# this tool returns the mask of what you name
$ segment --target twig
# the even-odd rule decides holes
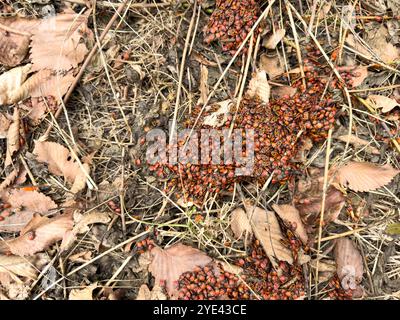
[[[322,229],[324,221],[324,214],[326,203],[326,193],[328,185],[328,177],[329,165],[331,149],[332,131],[331,127],[328,132],[327,145],[325,161],[323,188],[322,200],[320,217],[319,224],[318,235],[317,254],[317,258],[315,276],[315,291],[318,295],[318,281],[319,259],[321,247]]]

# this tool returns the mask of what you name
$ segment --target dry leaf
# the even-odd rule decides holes
[[[97,211],[92,211],[83,215],[79,213],[76,213],[73,215],[75,224],[72,230],[67,232],[64,237],[59,250],[64,251],[71,247],[71,246],[76,239],[79,234],[85,233],[90,230],[88,225],[99,223],[104,224],[109,223],[111,219],[108,214],[109,213]]]
[[[88,286],[83,289],[72,289],[70,292],[69,296],[69,300],[93,300],[93,292],[98,286],[97,282],[94,283]]]
[[[22,96],[20,92],[20,88],[26,79],[31,69],[31,65],[27,63],[27,65],[14,68],[4,73],[0,77],[0,105],[12,104],[19,101],[18,97]]]
[[[7,137],[7,133],[10,126],[11,122],[5,114],[1,113],[0,114],[0,139],[3,139]]]
[[[208,69],[205,65],[201,65],[200,68],[201,73],[200,78],[200,97],[197,104],[204,104],[207,100],[209,92],[208,79]]]
[[[318,268],[318,280],[320,283],[328,281],[335,275],[336,271],[336,265],[335,261],[331,260],[323,259],[319,261]],[[314,269],[316,269],[317,261],[316,259],[310,261],[310,266]]]
[[[259,68],[267,73],[270,79],[274,78],[284,73],[285,69],[283,64],[279,56],[280,55],[276,55],[271,57],[265,54],[261,54],[260,59]]]
[[[47,213],[51,210],[57,208],[57,205],[48,197],[36,191],[27,191],[20,189],[15,189],[7,192],[3,192],[0,199],[5,203],[9,203],[11,207],[3,210],[2,215],[4,220],[0,222],[0,231],[5,232],[16,232],[21,230],[33,217],[34,213],[38,213],[43,215]]]
[[[228,115],[229,115],[232,102],[231,100],[225,100],[216,104],[220,106],[218,110],[209,115],[204,118],[203,123],[205,125],[207,125],[213,127],[219,127],[223,125],[227,120]]]
[[[306,157],[309,152],[314,145],[312,140],[308,137],[305,137],[305,138],[301,140],[300,148],[299,148],[297,153],[293,159],[290,161],[297,163],[303,163],[306,161]]]
[[[352,70],[351,75],[352,73],[352,80],[351,85],[353,88],[358,86],[362,84],[365,78],[367,78],[368,74],[368,68],[365,66],[360,66]]]
[[[372,163],[364,162],[349,162],[349,163],[337,169],[337,178],[339,182],[342,186],[346,186],[352,190],[358,192],[366,192],[375,190],[382,187],[391,182],[391,181],[400,171],[400,170],[395,169],[389,165],[380,166]]]
[[[298,209],[301,217],[307,229],[311,232],[319,223],[322,207],[323,185],[323,171],[318,169],[312,168],[310,171],[310,175],[308,178],[300,180],[297,185],[297,192],[295,192],[293,202],[294,206]],[[341,192],[332,186],[328,186],[326,193],[324,217],[324,223],[327,224],[332,221],[336,220],[345,204],[345,198]]]
[[[288,205],[278,205],[274,204],[272,207],[281,219],[289,223],[293,226],[294,230],[294,232],[304,244],[306,244],[308,240],[308,236],[303,224],[302,220],[301,220],[299,212],[294,206]]]
[[[353,241],[347,238],[341,238],[336,240],[334,252],[336,263],[338,276],[341,282],[342,287],[346,290],[350,289],[355,290],[358,286],[362,280],[363,273],[364,273],[362,256],[354,245]]]
[[[368,33],[369,38],[370,39],[366,40],[373,50],[375,54],[377,54],[382,61],[386,63],[391,63],[394,61],[399,59],[400,55],[400,49],[395,46],[386,40],[389,34],[387,28],[382,23],[379,28],[374,30],[376,34]]]
[[[44,69],[37,72],[28,79],[25,82],[21,87],[20,91],[21,93],[21,97],[25,97],[29,96],[35,98],[53,96],[57,101],[61,101],[63,96],[68,90],[75,78],[74,77],[72,71],[63,74],[57,73],[48,69]],[[14,100],[18,101],[24,100],[17,96]]]
[[[369,142],[358,137],[352,134],[350,135],[342,135],[337,137],[337,139],[343,142],[347,143],[348,140],[349,142],[349,143],[357,147],[363,147],[364,150],[369,153],[376,154],[380,154],[379,150],[376,148],[371,146]]]
[[[266,72],[262,70],[261,71],[257,71],[253,76],[253,77],[250,81],[248,88],[247,94],[251,97],[255,97],[256,96],[260,98],[263,102],[267,103],[269,102],[270,92],[270,87],[267,80]]]
[[[18,107],[15,107],[14,110],[12,122],[9,128],[7,135],[7,147],[5,163],[5,167],[6,167],[12,164],[12,160],[13,154],[19,150],[20,146],[20,115]]]
[[[10,252],[16,255],[23,256],[31,255],[44,250],[56,242],[63,239],[67,231],[71,230],[73,226],[73,221],[71,215],[63,215],[52,218],[42,217],[36,214],[35,214],[31,221],[25,226],[21,232],[20,236],[14,239],[6,240],[0,243],[0,252]]]
[[[162,249],[158,247],[153,248],[151,252],[153,259],[149,267],[149,270],[155,278],[155,284],[160,284],[160,281],[165,281],[168,294],[174,300],[177,296],[178,291],[176,285],[181,274],[194,270],[196,266],[202,267],[210,263],[212,259],[198,249],[178,243],[166,249]]]
[[[264,209],[246,204],[245,209],[251,224],[254,235],[260,242],[271,262],[275,268],[278,264],[278,261],[286,261],[291,264],[293,263],[293,257],[290,249],[282,244],[282,240],[284,240],[279,224],[274,212],[264,210]]]
[[[245,237],[252,235],[252,229],[250,223],[250,222],[245,211],[241,208],[237,208],[231,212],[231,216],[230,227],[234,234],[236,239],[239,239],[243,237],[241,236],[247,236]]]
[[[13,67],[20,64],[28,53],[31,33],[39,24],[39,20],[16,16],[14,17],[10,17],[0,18],[0,24],[3,26],[0,30],[0,63],[9,67]]]
[[[74,160],[68,149],[57,143],[53,142],[46,142],[36,141],[33,153],[37,156],[36,160],[47,164],[50,172],[55,175],[64,176],[64,177],[68,183],[72,184],[71,193],[77,193],[84,188],[86,181],[86,175],[80,167],[78,162]],[[89,175],[89,167],[86,163],[82,165]]]
[[[153,289],[150,291],[147,285],[143,284],[139,289],[139,291],[136,300],[167,300],[167,296],[163,293],[163,289],[158,285],[154,285]]]
[[[368,100],[373,103],[376,107],[382,109],[382,112],[385,113],[389,112],[395,108],[396,106],[400,106],[400,104],[394,99],[389,98],[385,96],[379,95],[369,95],[367,99]]]
[[[67,71],[78,66],[83,60],[88,51],[83,39],[84,35],[90,33],[87,27],[87,15],[79,15],[73,12],[61,14],[42,20],[39,26],[33,31],[30,57],[33,64],[32,71],[38,71],[44,69],[50,69],[58,71]]]
[[[357,39],[350,33],[347,37],[345,41],[351,47],[353,47],[353,49],[367,58],[371,59],[373,57],[369,50]]]
[[[285,29],[278,29],[271,35],[263,41],[263,46],[268,49],[275,49],[277,45],[284,37],[286,33]]]
[[[6,273],[10,275],[14,279],[18,280],[18,276],[30,279],[31,280],[35,280],[37,277],[38,271],[30,259],[25,258],[17,256],[9,255],[0,255],[0,273]]]

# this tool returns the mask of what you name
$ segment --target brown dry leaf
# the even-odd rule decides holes
[[[47,164],[50,172],[55,175],[64,176],[64,177],[68,183],[72,184],[71,191],[73,193],[77,193],[85,187],[86,181],[86,175],[80,167],[78,162],[74,160],[68,149],[57,143],[44,141],[36,141],[33,153],[37,157],[36,160]],[[83,164],[85,170],[89,174],[89,164]]]
[[[369,50],[357,39],[350,33],[345,40],[347,44],[351,47],[353,47],[353,49],[367,58],[369,58],[369,59],[373,57]]]
[[[363,147],[364,150],[369,153],[376,154],[380,154],[379,150],[376,148],[371,146],[369,142],[358,137],[352,134],[350,135],[342,135],[337,137],[337,139],[341,141],[346,143],[347,141],[356,147]]]
[[[75,224],[72,230],[67,232],[64,237],[59,250],[64,251],[71,247],[71,246],[76,239],[78,235],[86,232],[90,230],[88,226],[94,224],[98,223],[103,224],[109,223],[111,219],[107,212],[92,211],[83,215],[79,213],[76,213],[73,215]]]
[[[57,205],[48,197],[36,191],[27,191],[20,189],[15,189],[7,192],[3,192],[1,195],[1,200],[5,203],[9,203],[11,207],[3,210],[2,215],[4,220],[0,222],[0,231],[5,232],[16,232],[21,230],[33,217],[34,213],[38,213],[43,215],[47,213],[51,210],[57,208]]]
[[[98,286],[97,282],[94,283],[82,289],[72,289],[70,292],[69,296],[69,300],[93,300],[93,292]]]
[[[149,270],[155,278],[155,284],[160,284],[160,281],[165,281],[168,294],[174,300],[177,296],[178,291],[176,287],[176,283],[182,273],[194,270],[196,266],[202,267],[210,263],[212,259],[198,249],[178,243],[166,249],[162,249],[158,247],[153,248],[151,252],[153,259],[149,267]]]
[[[26,65],[14,68],[4,73],[0,77],[0,105],[5,105],[12,104],[18,102],[19,97],[23,97],[23,96],[20,90],[22,85],[25,81],[31,69],[31,64]],[[26,91],[26,98],[28,94]]]
[[[79,252],[70,256],[69,256],[68,260],[74,263],[85,263],[92,259],[92,251],[86,250],[88,251],[85,251]]]
[[[0,255],[0,273],[6,273],[11,276],[11,278],[19,282],[18,277],[23,277],[34,281],[37,277],[38,271],[35,267],[31,260],[22,257],[10,255]]]
[[[48,69],[44,69],[39,71],[34,74],[28,79],[25,82],[21,87],[20,91],[21,97],[18,96],[14,97],[16,101],[21,101],[21,98],[29,96],[33,98],[53,96],[57,101],[61,101],[63,96],[68,90],[75,78],[74,77],[72,71],[62,74],[58,73]]]
[[[29,48],[31,33],[39,24],[39,20],[16,16],[14,17],[10,17],[0,18],[0,24],[3,26],[0,30],[0,63],[9,67],[13,67],[19,65],[23,61],[29,50]]]
[[[0,187],[0,192],[2,192],[8,187],[13,184],[19,175],[20,170],[19,169],[17,165],[12,172],[1,182]]]
[[[260,242],[271,262],[275,268],[278,264],[278,261],[286,261],[291,264],[293,263],[293,257],[290,249],[283,245],[282,240],[284,240],[279,224],[274,212],[264,210],[264,209],[246,204],[245,209],[251,224],[254,235]]]
[[[237,208],[231,212],[231,214],[230,227],[234,234],[236,239],[238,239],[242,238],[242,235],[246,237],[252,235],[252,229],[250,223],[250,222],[245,211],[241,208]]]
[[[332,2],[328,1],[330,2],[325,2],[320,8],[319,12],[318,13],[318,19],[320,20],[324,20],[322,19],[326,18],[326,17],[330,10],[332,6]]]
[[[379,95],[369,95],[367,99],[368,100],[373,103],[376,107],[382,109],[382,112],[385,113],[389,112],[395,108],[396,106],[400,106],[400,104],[394,99],[389,98],[385,96]]]
[[[73,231],[77,234],[81,234],[86,232],[89,231],[89,225],[95,224],[97,223],[106,224],[112,220],[107,212],[96,211],[92,211],[83,215],[78,213],[74,215],[75,227],[74,225]]]
[[[364,271],[363,266],[363,260],[361,255],[352,240],[345,238],[341,238],[336,240],[335,248],[334,253],[337,269],[337,273],[339,278],[341,282],[342,287],[346,290],[351,289],[355,290],[361,282]]]
[[[247,93],[250,97],[254,97],[256,96],[260,98],[263,102],[267,103],[269,102],[270,92],[270,87],[267,78],[266,71],[262,70],[255,73],[250,81],[248,88]]]
[[[281,219],[291,224],[294,228],[294,232],[304,244],[306,244],[308,240],[308,236],[300,216],[299,212],[294,206],[290,205],[277,205],[275,203],[272,207]]]
[[[395,46],[389,42],[386,41],[386,39],[389,35],[387,28],[382,23],[379,28],[374,30],[376,34],[368,33],[367,34],[369,38],[366,41],[371,47],[373,49],[374,53],[378,55],[381,60],[386,63],[391,63],[394,61],[399,59],[400,55],[400,49]]]
[[[150,291],[147,285],[143,284],[139,289],[138,296],[137,294],[136,300],[167,300],[167,296],[163,293],[163,289],[158,285],[154,285],[153,289]]]
[[[44,250],[56,242],[63,239],[67,231],[71,230],[73,226],[73,221],[71,215],[62,215],[52,218],[42,217],[39,215],[35,214],[31,221],[21,230],[20,236],[16,238],[4,241],[0,243],[0,252],[10,252],[16,255],[23,256],[31,255]]]
[[[298,89],[288,86],[279,86],[275,87],[272,87],[271,90],[271,97],[275,99],[277,99],[285,97],[292,97],[296,94],[297,90]]]
[[[284,37],[286,33],[286,30],[284,29],[279,29],[275,31],[274,32],[274,33],[268,37],[263,41],[263,46],[268,49],[275,49],[278,44]]]
[[[3,139],[7,137],[7,133],[10,126],[11,122],[7,116],[5,114],[1,113],[0,113],[0,139]]]
[[[208,79],[208,69],[205,65],[201,65],[200,68],[201,73],[200,78],[200,97],[198,101],[198,104],[204,104],[207,100],[209,92]]]
[[[322,207],[323,183],[323,171],[315,168],[311,168],[309,177],[298,181],[297,188],[297,192],[295,192],[293,202],[294,206],[298,209],[301,217],[308,231],[312,231],[319,222]],[[345,204],[345,198],[341,192],[331,185],[327,187],[324,216],[324,223],[327,224],[332,221],[336,220]]]
[[[320,283],[322,282],[329,281],[333,277],[336,272],[336,265],[335,261],[326,259],[323,259],[319,261],[318,268],[318,279]],[[314,270],[316,269],[317,261],[318,260],[314,259],[310,261],[310,265]]]
[[[91,33],[87,26],[87,15],[78,15],[71,10],[67,13],[60,14],[41,21],[40,25],[33,31],[30,56],[33,64],[32,71],[38,71],[44,69],[49,69],[59,71],[67,71],[78,66],[83,60],[88,51],[87,47],[83,41],[83,35]]]
[[[279,55],[272,56],[272,57],[265,54],[261,54],[260,59],[259,68],[267,73],[270,79],[274,78],[284,73],[285,69]]]
[[[230,109],[232,104],[232,100],[225,100],[221,102],[216,103],[220,106],[218,110],[209,115],[204,118],[203,123],[205,125],[207,125],[213,127],[219,127],[223,125],[227,120]]]
[[[7,147],[5,163],[5,167],[6,167],[12,164],[12,160],[13,154],[19,150],[20,146],[20,115],[18,107],[14,107],[13,120],[9,128],[7,135]]]
[[[352,70],[352,81],[351,85],[353,88],[358,86],[362,84],[365,78],[367,78],[368,74],[368,67],[364,66],[359,66]]]
[[[337,169],[336,177],[338,181],[342,186],[346,186],[352,190],[358,192],[366,192],[375,190],[382,187],[391,182],[391,181],[400,171],[400,170],[395,169],[389,165],[380,166],[372,163],[364,162],[349,162],[349,163]],[[334,167],[330,170],[336,170]]]

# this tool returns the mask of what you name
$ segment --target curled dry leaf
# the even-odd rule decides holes
[[[87,15],[80,15],[73,12],[61,14],[42,20],[39,26],[33,31],[30,56],[33,64],[32,71],[38,71],[44,69],[49,69],[59,71],[63,70],[68,71],[73,68],[76,68],[80,62],[82,62],[88,50],[83,40],[83,35],[91,33],[87,26]]]
[[[232,101],[230,100],[225,100],[216,104],[220,105],[220,107],[218,110],[209,115],[204,118],[203,124],[206,125],[213,127],[219,127],[223,125],[227,120],[227,118],[229,114],[232,103]]]
[[[83,189],[86,183],[86,174],[80,167],[78,162],[74,160],[68,149],[57,143],[53,142],[48,142],[36,141],[34,150],[32,154],[36,155],[36,160],[43,163],[46,163],[50,172],[55,175],[64,176],[68,183],[72,184],[71,192],[76,193]],[[89,175],[89,164],[83,164],[83,167]]]
[[[165,281],[167,291],[170,297],[174,299],[177,297],[178,290],[177,289],[176,283],[182,273],[194,270],[196,266],[202,267],[210,263],[212,259],[198,249],[178,243],[166,249],[162,249],[158,247],[152,248],[151,253],[153,258],[149,268],[149,270],[155,278],[155,284],[160,284],[160,281]]]
[[[312,168],[310,171],[310,175],[306,179],[300,180],[297,185],[297,191],[294,196],[293,202],[294,206],[298,209],[301,217],[307,229],[311,232],[319,223],[322,207],[323,185],[323,170]],[[336,220],[345,204],[345,198],[341,192],[332,186],[328,186],[326,193],[324,217],[324,223],[327,224],[332,221]]]
[[[83,215],[79,213],[76,213],[73,215],[75,224],[72,230],[67,232],[64,237],[61,245],[60,250],[63,251],[69,248],[76,239],[78,235],[89,231],[89,225],[99,223],[104,224],[109,223],[111,219],[108,214],[109,213],[97,211],[92,211]]]
[[[7,137],[7,133],[10,126],[11,122],[7,116],[5,114],[1,113],[0,113],[0,139],[3,139]]]
[[[253,76],[249,84],[247,94],[251,97],[259,97],[263,102],[267,103],[269,102],[270,92],[270,87],[267,78],[266,72],[263,70],[259,71],[257,71]]]
[[[300,216],[299,212],[294,206],[290,205],[276,205],[275,203],[272,207],[278,215],[283,221],[287,222],[293,226],[294,232],[304,244],[306,244],[308,240],[308,236]]]
[[[1,200],[6,203],[9,203],[11,207],[3,210],[1,214],[4,220],[0,221],[0,231],[5,232],[15,232],[19,231],[32,219],[34,214],[38,213],[43,215],[47,213],[51,210],[57,208],[57,206],[50,198],[39,192],[35,191],[27,191],[20,189],[16,189],[1,193]]]
[[[329,281],[333,277],[336,272],[336,265],[335,261],[326,259],[323,259],[319,261],[318,268],[318,279],[320,283],[322,282]],[[310,265],[315,271],[316,269],[317,261],[318,260],[314,259],[310,261]]]
[[[246,237],[252,235],[252,229],[250,223],[250,222],[245,211],[241,208],[237,208],[231,212],[231,218],[230,225],[231,229],[233,232],[236,239],[240,239],[244,236]]]
[[[94,283],[82,289],[72,289],[70,292],[69,296],[69,300],[93,300],[93,292],[98,286],[97,282]]]
[[[71,215],[63,215],[52,218],[42,217],[39,215],[35,214],[31,221],[22,229],[19,237],[1,242],[0,245],[0,253],[6,253],[10,252],[16,255],[23,256],[28,256],[44,250],[56,242],[63,239],[67,231],[71,230],[73,226],[73,221]]]
[[[291,264],[293,263],[293,257],[291,251],[282,242],[284,239],[277,219],[274,212],[264,210],[264,209],[246,204],[245,209],[249,219],[254,235],[260,242],[265,252],[275,267],[278,265],[278,261],[286,261]]]
[[[0,23],[3,27],[0,30],[0,63],[9,67],[13,67],[19,65],[25,58],[29,50],[31,32],[39,25],[39,20],[16,16],[14,17],[10,17],[0,18]]]
[[[163,293],[163,289],[158,285],[155,285],[151,291],[150,290],[146,284],[143,284],[139,289],[139,291],[136,300],[167,300],[167,296]]]
[[[273,34],[266,38],[263,42],[263,46],[268,49],[275,49],[278,44],[284,37],[286,33],[285,29],[279,29],[275,31],[274,30]]]
[[[31,69],[31,64],[26,65],[14,68],[4,73],[0,77],[0,105],[12,104],[19,101],[19,97],[21,96],[20,89],[22,85],[25,81]]]
[[[274,78],[284,73],[285,69],[279,55],[272,56],[272,57],[265,54],[262,54],[260,57],[259,69],[264,71],[268,74],[269,78]]]
[[[355,246],[352,240],[345,238],[341,238],[336,240],[334,252],[338,276],[341,282],[342,287],[346,290],[350,289],[355,290],[361,282],[364,271],[363,266],[363,262],[362,257],[358,250]]]
[[[20,146],[20,115],[18,107],[15,107],[14,110],[12,122],[9,128],[7,135],[7,149],[6,154],[5,165],[6,167],[12,164],[12,160],[13,154],[19,150]]]
[[[381,109],[383,113],[385,113],[389,112],[395,108],[396,106],[400,106],[400,104],[394,99],[389,98],[381,95],[369,95],[368,98],[369,101],[373,103],[377,108]]]
[[[379,150],[376,148],[371,146],[369,142],[358,137],[352,134],[350,135],[342,135],[337,137],[337,139],[343,142],[347,143],[347,140],[348,142],[356,147],[363,147],[364,150],[369,153],[376,154],[380,154]]]
[[[358,192],[366,192],[375,190],[382,187],[391,182],[391,181],[400,171],[400,170],[395,169],[389,165],[380,166],[372,163],[364,162],[349,162],[349,163],[337,169],[336,177],[339,182],[342,186],[346,186],[352,190]]]

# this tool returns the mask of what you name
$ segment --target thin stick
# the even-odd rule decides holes
[[[285,3],[287,9],[290,22],[293,34],[296,47],[296,53],[299,65],[301,77],[302,77],[302,83],[304,87],[305,88],[306,88],[305,75],[304,71],[303,64],[300,47],[297,33],[295,25],[290,7],[288,6],[286,2]],[[308,33],[311,34],[311,33],[312,32]]]
[[[318,293],[318,280],[319,261],[321,246],[322,231],[322,227],[324,222],[324,214],[326,203],[326,193],[328,185],[328,177],[329,165],[331,149],[332,132],[332,128],[330,128],[328,134],[327,143],[327,147],[325,161],[324,179],[323,184],[323,189],[321,209],[319,224],[318,235],[317,254],[317,258],[315,276],[315,289],[317,295]]]
[[[194,5],[194,9],[192,15],[192,16],[187,34],[185,41],[185,45],[184,50],[182,56],[181,67],[180,65],[179,81],[177,91],[174,111],[169,140],[171,144],[172,143],[174,136],[174,132],[176,125],[177,117],[180,101],[180,96],[181,94],[183,77],[185,68],[184,67],[186,62],[186,58],[189,48],[190,43],[190,39],[193,27],[195,23],[196,19],[197,0],[196,0]]]
[[[63,104],[67,103],[72,93],[79,82],[91,60],[96,53],[98,49],[100,49],[98,45],[95,45],[90,52],[86,58],[82,66],[73,83],[69,88],[63,100]],[[121,3],[117,10],[114,14],[101,34],[99,40],[100,44],[104,39],[108,33],[113,24],[120,15],[127,5],[130,0],[126,0]],[[47,137],[54,126],[53,123],[50,123],[49,126],[43,136]],[[54,116],[56,120],[60,115],[63,109],[61,106],[56,112]]]

